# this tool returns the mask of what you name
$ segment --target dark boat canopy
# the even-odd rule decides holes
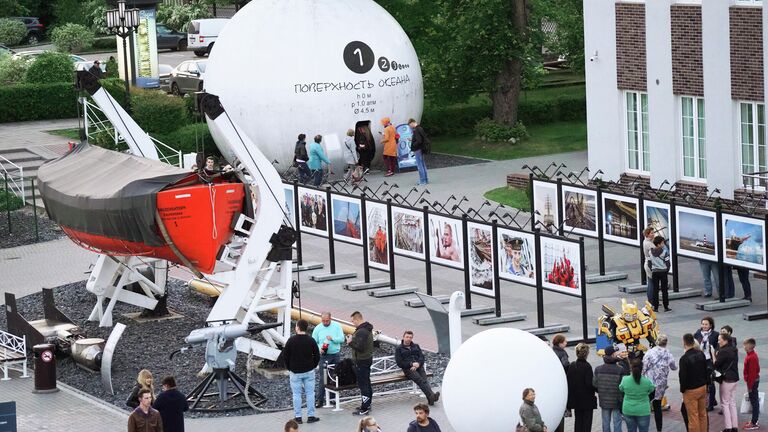
[[[189,176],[190,172],[161,162],[101,148],[83,143],[67,154],[40,167],[38,173],[39,188],[49,217],[64,227],[90,234],[128,241],[145,243],[150,246],[161,246],[165,243],[157,232],[155,218],[157,192]]]

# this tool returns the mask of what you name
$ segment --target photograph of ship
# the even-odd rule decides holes
[[[470,289],[485,295],[494,295],[493,274],[493,270],[494,254],[492,242],[492,233],[490,227],[473,223],[469,223],[467,227],[469,232],[469,256],[470,278]]]
[[[678,254],[685,256],[713,261],[717,260],[716,221],[716,216],[714,212],[682,207],[676,208]]]
[[[284,189],[284,206],[283,210],[285,213],[285,217],[289,219],[291,225],[295,227],[294,198],[294,192],[292,187],[286,186]]]
[[[332,195],[332,208],[333,220],[334,238],[340,240],[360,245],[362,244],[361,231],[361,227],[360,200],[346,197]]]
[[[572,295],[582,296],[581,283],[582,278],[581,271],[581,263],[578,243],[554,239],[542,236],[541,240],[542,284],[544,288]]]
[[[441,264],[459,269],[464,269],[463,252],[463,232],[461,223],[458,219],[449,218],[433,215],[429,215],[429,226],[430,258],[431,262]]]
[[[537,181],[533,181],[534,216],[536,222],[541,222],[536,226],[551,233],[556,233],[558,226],[558,208],[557,185],[552,183]]]
[[[312,233],[323,236],[328,236],[327,215],[327,205],[325,193],[303,188],[299,188],[299,203],[300,213],[301,231]]]
[[[575,233],[596,237],[597,235],[597,225],[596,216],[597,212],[596,203],[597,194],[593,191],[585,189],[581,189],[568,186],[562,186],[563,198],[563,223],[565,230],[571,230]]]
[[[498,232],[499,277],[508,280],[535,286],[536,282],[535,277],[535,241],[533,235],[526,233],[503,229],[499,229]]]
[[[417,258],[424,259],[424,226],[423,213],[393,206],[392,210],[394,237],[394,252],[400,254]]]
[[[725,263],[762,271],[766,269],[765,244],[765,238],[764,236],[765,224],[764,220],[742,217],[733,215],[723,214],[722,218],[724,238],[722,243],[725,252],[724,261]]]
[[[635,246],[639,245],[638,214],[638,199],[626,197],[606,193],[602,195],[603,201],[603,239]]]
[[[369,253],[368,258],[368,262],[371,267],[389,271],[388,258],[389,251],[387,225],[387,208],[384,204],[369,202],[366,209],[367,215],[367,245]]]

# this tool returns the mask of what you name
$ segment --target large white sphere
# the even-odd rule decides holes
[[[523,402],[522,393],[525,388],[533,388],[536,393],[536,404],[549,430],[554,430],[562,418],[567,400],[567,383],[563,367],[552,349],[536,336],[521,330],[509,328],[498,328],[480,332],[464,342],[452,356],[443,377],[441,398],[447,416],[454,429],[458,432],[513,430],[519,419],[519,408]]]
[[[372,0],[254,0],[241,9],[222,30],[211,53],[204,80],[206,92],[219,96],[228,113],[268,158],[280,161],[279,169],[287,168],[291,163],[297,135],[305,132],[308,143],[317,133],[325,136],[324,143],[334,162],[341,164],[340,146],[348,129],[355,129],[357,122],[369,121],[377,147],[377,157],[381,157],[380,134],[383,128],[379,120],[389,116],[395,126],[406,123],[409,118],[420,118],[423,106],[423,86],[420,66],[414,49],[408,37],[392,16]],[[225,156],[231,157],[224,144],[214,136]]]

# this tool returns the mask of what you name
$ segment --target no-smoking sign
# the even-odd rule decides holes
[[[53,355],[52,351],[48,350],[41,352],[41,359],[45,362],[47,363],[52,361],[53,359]]]

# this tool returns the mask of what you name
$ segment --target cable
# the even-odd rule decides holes
[[[215,202],[216,192],[215,186],[212,182],[209,186],[209,194],[211,206],[212,216],[212,233],[213,239],[217,239],[218,237],[216,222]]]

